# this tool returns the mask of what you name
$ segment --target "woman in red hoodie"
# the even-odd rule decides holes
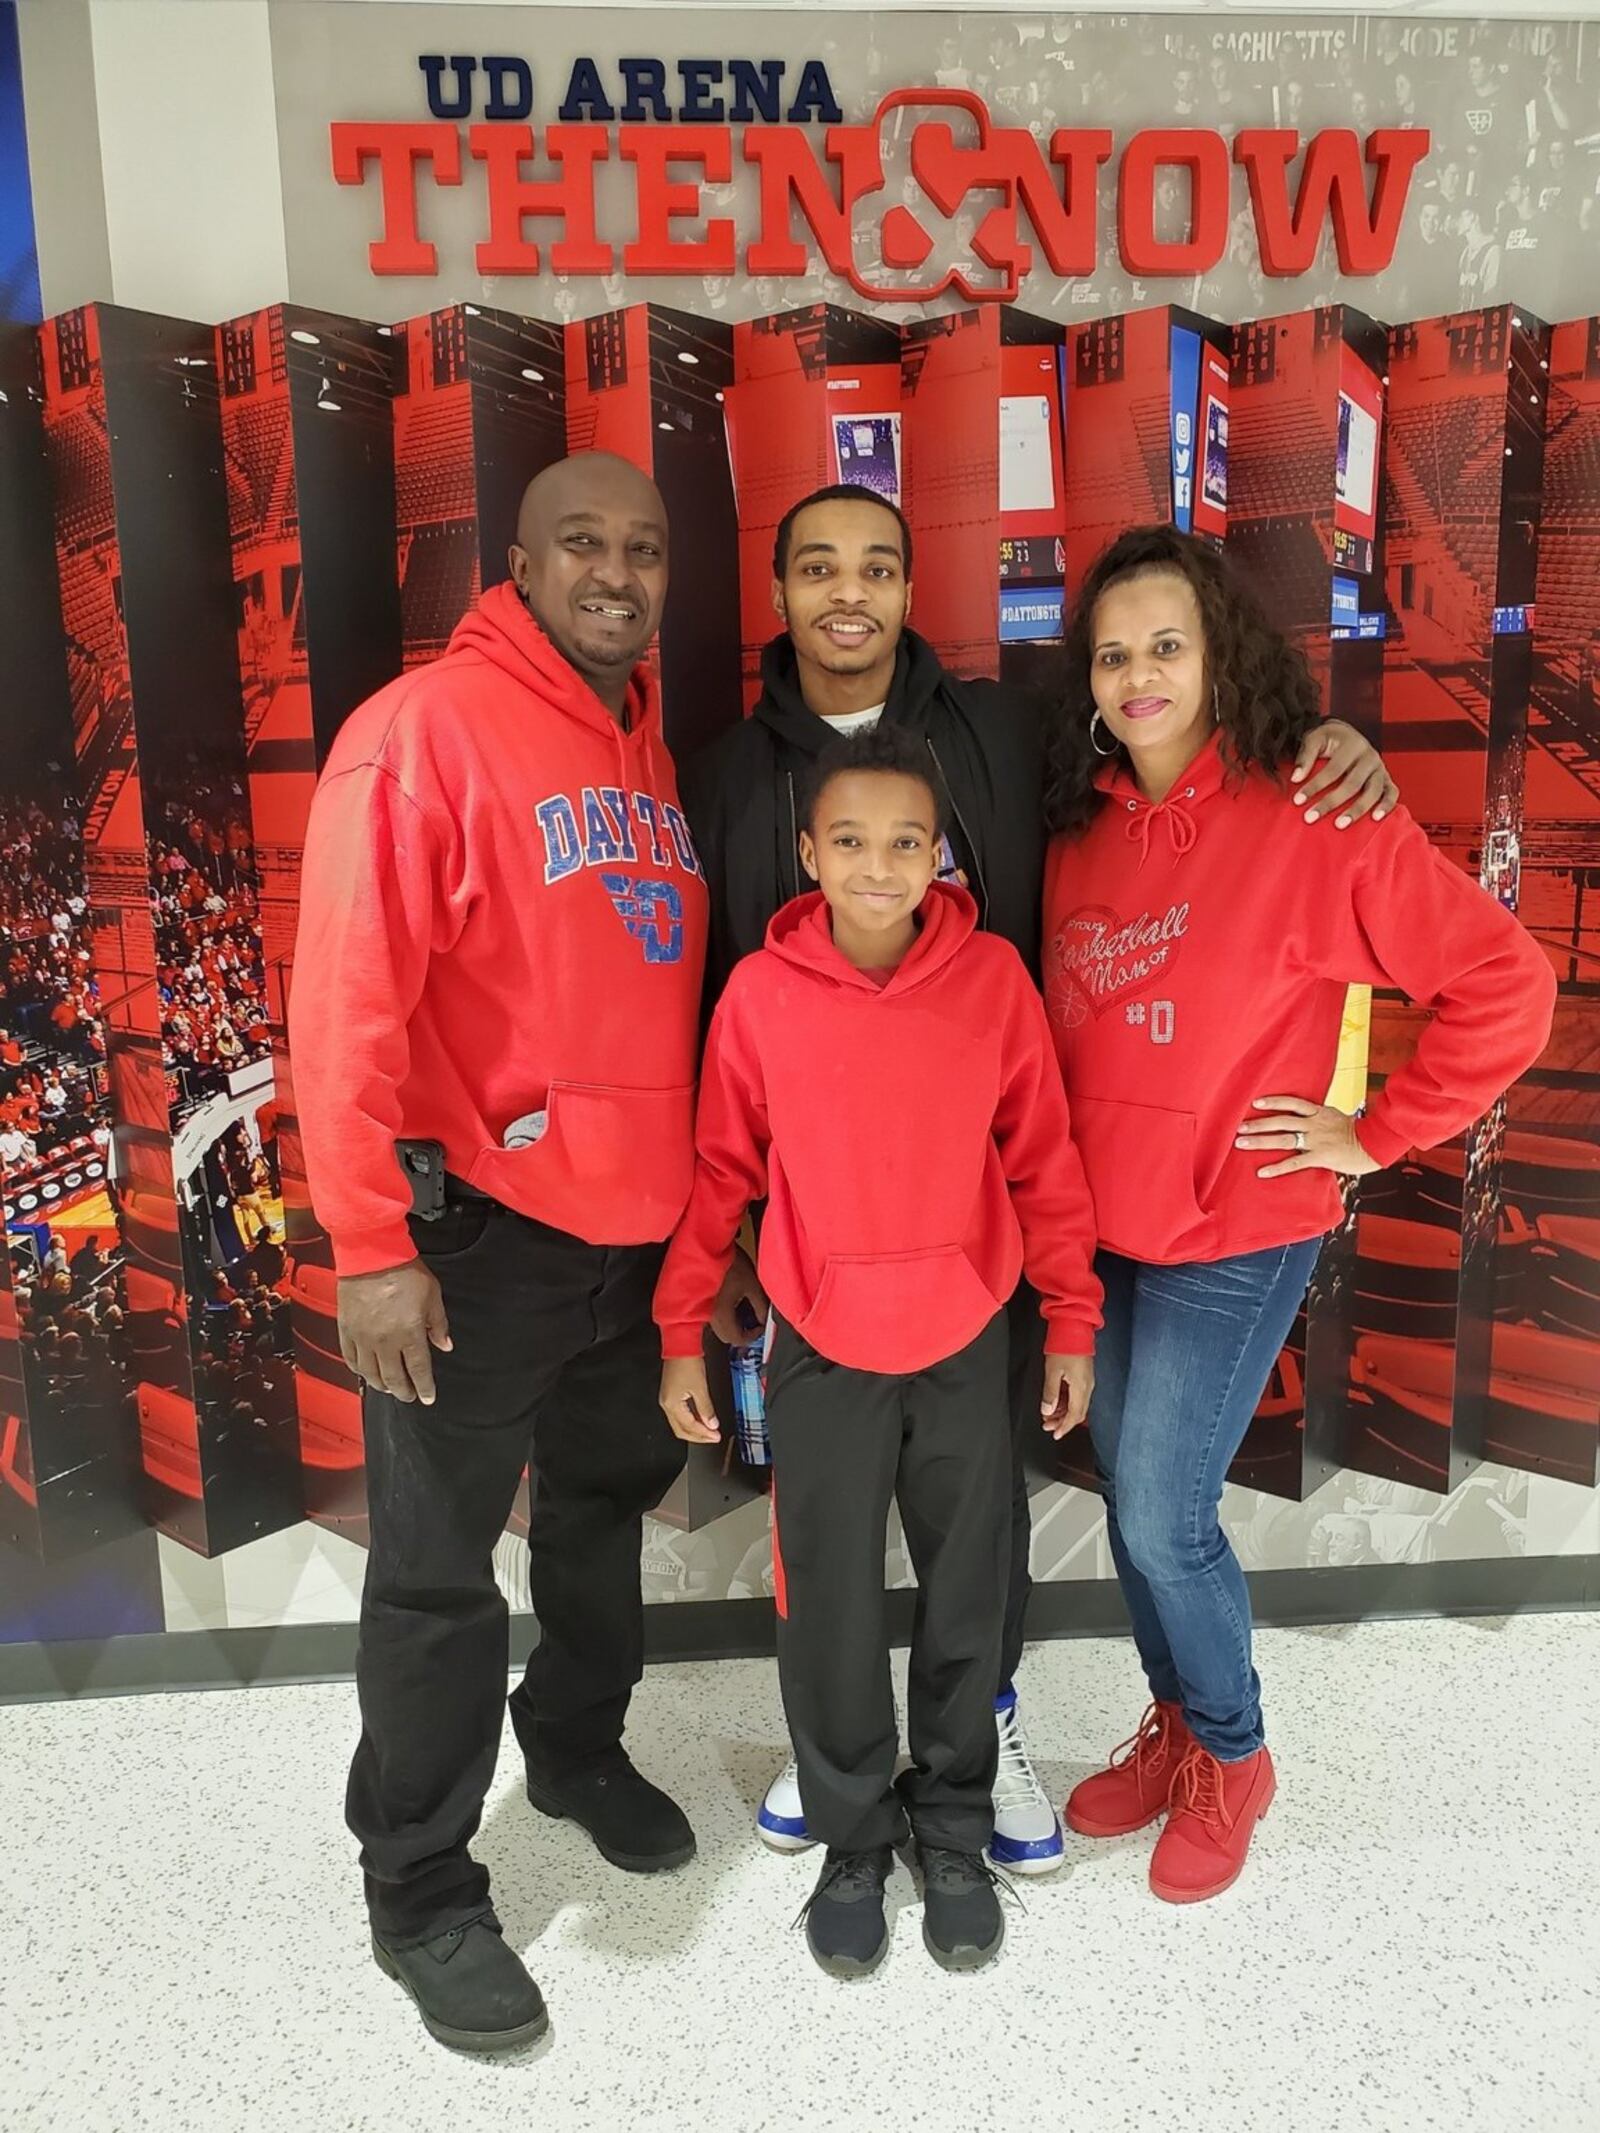
[[[1331,839],[1304,838],[1287,775],[1319,709],[1312,675],[1205,543],[1163,527],[1125,533],[1090,570],[1067,638],[1066,695],[1051,733],[1044,940],[1047,1006],[1098,1219],[1106,1310],[1090,1424],[1114,1557],[1154,1702],[1129,1746],[1070,1796],[1067,1822],[1087,1836],[1118,1836],[1167,1815],[1149,1875],[1154,1893],[1176,1903],[1212,1897],[1236,1879],[1276,1781],[1264,1740],[1245,1581],[1217,1516],[1224,1480],[1306,1289],[1323,1236],[1342,1219],[1340,1184],[1463,1130],[1540,1055],[1550,1027],[1555,982],[1543,953],[1512,916],[1436,850],[1403,807]],[[1321,1101],[1333,1079],[1346,986],[1355,981],[1397,989],[1431,1011],[1412,1058],[1354,1120]]]
[[[994,1700],[1009,1565],[1008,1300],[1025,1265],[1047,1326],[1044,1414],[1058,1436],[1087,1408],[1100,1291],[1091,1271],[1092,1215],[1040,999],[1015,948],[976,926],[976,904],[964,889],[935,880],[942,825],[925,749],[902,728],[882,726],[829,745],[818,758],[800,859],[822,892],[789,902],[771,921],[766,946],[737,964],[714,1016],[701,1072],[693,1190],[655,1291],[664,1355],[661,1403],[678,1437],[714,1440],[702,1340],[746,1207],[766,1197],[759,1270],[778,1317],[766,1388],[774,1473],[774,1555],[780,1675],[808,1829],[829,1848],[806,1918],[812,1954],[837,1976],[871,1971],[888,1946],[882,1892],[909,1815],[922,1863],[927,1948],[946,1967],[974,1968],[998,1951],[1004,1928],[985,1849],[993,1832]],[[911,1769],[899,1783],[883,1589],[886,1517],[897,1496],[920,1586],[908,1689]]]

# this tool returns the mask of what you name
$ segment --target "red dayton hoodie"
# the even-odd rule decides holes
[[[441,1141],[449,1170],[507,1206],[593,1243],[623,1244],[667,1237],[686,1201],[692,1169],[692,1104],[706,920],[704,879],[679,807],[652,677],[635,670],[625,732],[533,622],[511,584],[499,585],[462,621],[442,658],[379,691],[340,730],[314,801],[306,850],[290,1022],[295,1091],[314,1202],[345,1276],[382,1269],[415,1257],[405,1218],[410,1198],[394,1152],[398,1137]],[[501,1145],[508,1125],[539,1110],[549,1114],[541,1139],[511,1152]]]
[[[1310,831],[1282,788],[1262,773],[1226,776],[1216,735],[1159,806],[1150,806],[1122,766],[1100,774],[1104,803],[1084,834],[1055,838],[1046,861],[1045,995],[1104,1246],[1147,1263],[1207,1261],[1312,1238],[1341,1219],[1337,1178],[1321,1168],[1263,1180],[1258,1172],[1283,1156],[1236,1151],[1233,1141],[1255,1098],[1288,1095],[1324,1102],[1333,1077],[1347,983],[1396,988],[1433,1012],[1408,1063],[1391,1075],[1356,1126],[1363,1147],[1382,1164],[1451,1136],[1480,1115],[1540,1055],[1550,1028],[1555,981],[1542,951],[1509,913],[1435,849],[1403,807],[1379,824],[1368,817],[1344,832]]]
[[[927,1367],[968,1345],[1011,1295],[1023,1266],[1042,1295],[1051,1353],[1090,1354],[1100,1317],[1091,1212],[1041,1005],[1017,952],[997,936],[975,932],[976,904],[963,890],[934,883],[921,908],[922,926],[907,956],[883,984],[851,965],[833,944],[830,914],[820,893],[791,902],[771,920],[766,947],[737,964],[714,1018],[702,1069],[693,1193],[659,1280],[654,1307],[665,1356],[696,1357],[741,1216],[752,1201],[771,1196],[760,1239],[760,1276],[776,1308],[819,1353],[847,1367],[896,1375]]]

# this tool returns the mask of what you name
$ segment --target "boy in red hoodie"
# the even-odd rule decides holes
[[[806,1919],[811,1952],[834,1975],[872,1970],[888,1946],[882,1892],[909,1815],[924,1878],[926,1945],[948,1967],[973,1968],[992,1957],[1004,1935],[994,1876],[982,1856],[993,1829],[994,1691],[1008,1577],[1010,1465],[1005,1304],[1026,1264],[1048,1326],[1044,1422],[1058,1435],[1087,1410],[1100,1291],[1091,1270],[1092,1213],[1040,1002],[1014,947],[977,929],[972,897],[935,879],[942,824],[924,749],[893,726],[834,742],[819,758],[800,856],[819,889],[776,914],[764,948],[738,964],[714,1017],[702,1070],[693,1190],[655,1292],[664,1359],[661,1403],[678,1437],[715,1440],[701,1343],[746,1207],[766,1196],[759,1271],[778,1315],[766,1389],[774,1468],[774,1557],[780,1674],[808,1827],[829,1849]],[[921,1588],[909,1670],[910,1770],[899,1785],[882,1584],[886,1518],[897,1497]]]

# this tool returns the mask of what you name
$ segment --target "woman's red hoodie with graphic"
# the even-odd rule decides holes
[[[1150,1263],[1204,1262],[1314,1238],[1342,1219],[1338,1178],[1320,1167],[1264,1179],[1259,1172],[1284,1156],[1241,1152],[1234,1141],[1256,1098],[1288,1095],[1323,1102],[1333,1077],[1348,985],[1394,987],[1427,1011],[1411,1058],[1391,1071],[1355,1127],[1362,1145],[1381,1165],[1463,1130],[1539,1057],[1550,1031],[1556,983],[1546,954],[1507,910],[1435,848],[1403,806],[1382,823],[1367,817],[1344,832],[1308,831],[1281,785],[1260,772],[1229,774],[1215,735],[1161,803],[1152,806],[1121,764],[1101,772],[1102,808],[1083,835],[1056,837],[1046,860],[1045,996],[1105,1248]]]

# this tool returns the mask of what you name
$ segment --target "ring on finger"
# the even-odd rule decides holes
[[[1295,1135],[1295,1144],[1298,1152],[1305,1152],[1308,1145],[1308,1136],[1305,1129],[1297,1129]]]

